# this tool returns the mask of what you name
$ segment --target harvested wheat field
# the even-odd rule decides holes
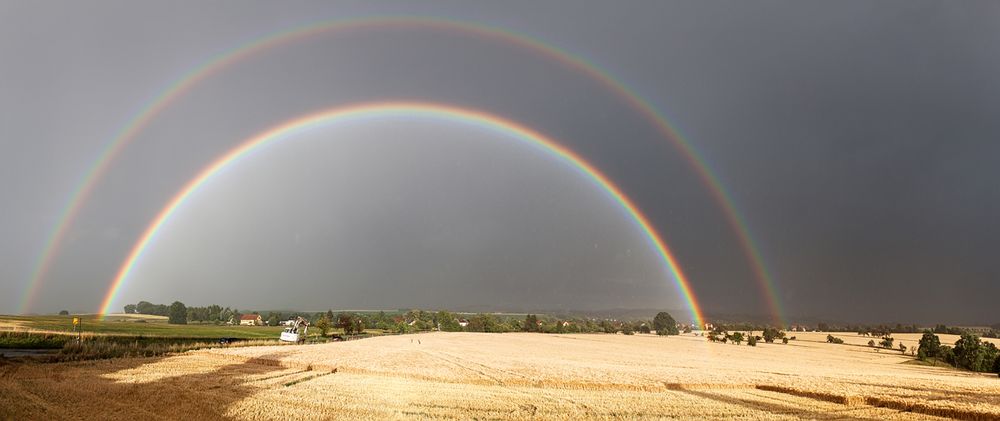
[[[878,343],[881,339],[877,337],[859,335],[849,332],[788,332],[788,336],[796,336],[798,340],[805,341],[811,341],[826,342],[827,335],[832,335],[844,340],[845,344],[852,345],[866,346],[871,339]],[[894,345],[897,346],[902,343],[908,346],[918,346],[922,333],[893,333],[892,336],[895,340]],[[948,334],[936,334],[939,338],[942,345],[953,345],[960,337],[960,335]],[[983,337],[979,339],[984,342],[991,342],[996,345],[1000,346],[1000,339]]]
[[[641,419],[645,418],[716,419],[934,419],[938,416],[967,419],[1000,419],[1000,379],[990,375],[909,364],[899,352],[876,352],[864,346],[837,345],[801,340],[787,344],[762,344],[756,347],[709,343],[697,336],[658,337],[654,336],[437,333],[377,338],[319,345],[212,349],[159,358],[0,367],[0,419],[159,419],[166,418],[299,419],[389,419],[412,418],[504,419]]]

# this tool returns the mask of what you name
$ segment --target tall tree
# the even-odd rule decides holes
[[[940,348],[940,341],[937,335],[929,330],[925,330],[921,339],[920,339],[917,353],[919,358],[922,360],[929,358],[935,358],[939,356]]]
[[[1000,354],[1000,350],[993,344],[988,342],[984,343],[976,336],[972,334],[963,334],[959,340],[955,342],[954,353],[954,362],[956,366],[974,371],[983,372],[988,372],[992,370],[995,361]]]
[[[438,326],[441,331],[452,332],[457,332],[462,330],[462,328],[456,319],[454,315],[449,312],[445,311],[439,311],[436,316],[438,322]]]
[[[656,331],[657,335],[678,335],[679,331],[676,325],[676,322],[670,314],[666,312],[658,312],[653,321],[654,330]]]
[[[207,313],[206,320],[212,321],[216,321],[220,320],[220,316],[222,312],[222,308],[218,305],[213,304],[207,307]]]
[[[175,301],[169,308],[168,323],[173,324],[187,324],[187,309],[185,305],[179,301]]]
[[[137,313],[142,314],[154,314],[155,307],[152,303],[145,301],[141,301],[136,304]]]
[[[281,315],[282,314],[278,313],[270,312],[268,318],[268,325],[273,326],[278,326],[281,320]]]
[[[533,332],[538,332],[538,320],[536,315],[532,314],[528,314],[525,319],[525,321],[522,327],[522,331]]]
[[[342,328],[344,333],[348,335],[354,333],[355,324],[353,314],[341,312],[337,316],[337,321],[336,326]]]
[[[356,334],[360,334],[365,332],[365,323],[364,316],[360,314],[356,315],[353,315],[352,319],[353,331]]]
[[[319,319],[316,323],[317,328],[319,328],[323,337],[327,336],[331,327],[331,322],[329,318],[325,315]]]

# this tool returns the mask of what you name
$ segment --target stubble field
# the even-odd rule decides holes
[[[653,336],[435,333],[386,337],[319,345],[212,349],[161,358],[0,367],[0,419],[169,419],[218,418],[247,419],[378,419],[420,418],[499,419],[739,418],[744,419],[931,419],[939,416],[969,419],[1000,419],[1000,379],[993,375],[908,364],[913,359],[896,351],[876,351],[863,346],[825,344],[825,333],[800,334],[791,344],[762,344],[756,347],[711,343],[698,336],[660,337]]]

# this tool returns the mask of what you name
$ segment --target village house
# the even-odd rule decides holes
[[[263,325],[263,320],[259,314],[243,314],[240,318],[239,324],[245,326],[259,326]]]

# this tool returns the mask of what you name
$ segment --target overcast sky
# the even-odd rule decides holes
[[[429,16],[496,27],[538,39],[595,63],[657,107],[707,160],[754,234],[788,316],[855,321],[996,323],[1000,278],[1000,2],[850,2],[607,2],[211,2],[0,2],[0,313],[16,312],[38,257],[74,187],[121,128],[152,98],[203,62],[261,36],[319,21],[370,16]],[[254,154],[210,181],[167,223],[124,286],[116,306],[140,300],[269,309],[440,307],[522,309],[686,308],[643,233],[607,194],[569,165],[502,134],[455,122],[398,117],[326,126]],[[199,169],[253,134],[304,114],[339,105],[402,98],[474,107],[521,123],[556,138],[601,169],[641,207],[675,252],[705,310],[717,313],[768,314],[768,304],[725,215],[679,151],[617,93],[575,69],[515,45],[453,31],[408,27],[380,27],[313,37],[256,55],[205,79],[159,114],[111,166],[71,226],[31,311],[95,310],[129,250],[157,212]]]

